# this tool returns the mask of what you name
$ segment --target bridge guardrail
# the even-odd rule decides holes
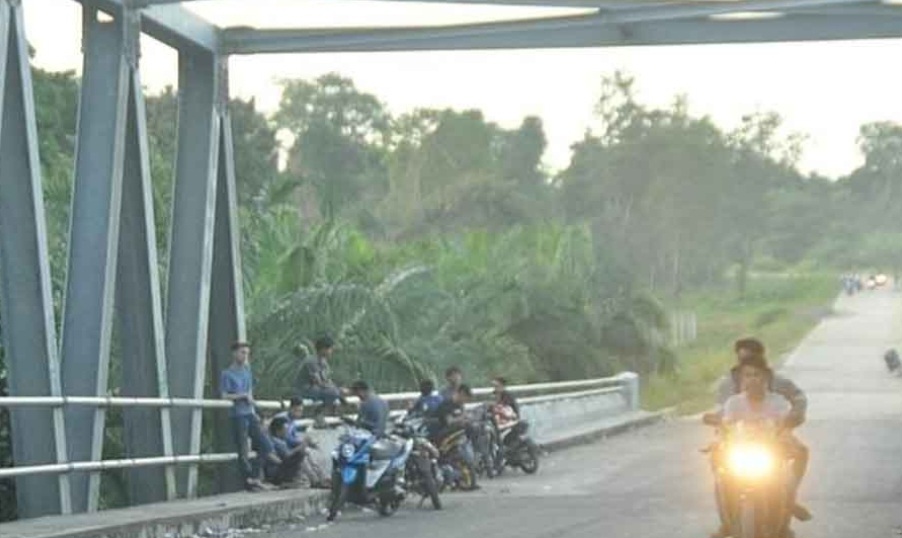
[[[536,409],[571,400],[591,399],[609,395],[622,395],[622,411],[636,411],[639,407],[639,378],[636,373],[626,372],[613,377],[574,381],[508,386],[509,391],[518,396],[522,407],[529,410],[523,413],[529,419],[536,420]],[[107,470],[143,467],[217,463],[229,462],[237,459],[237,453],[209,453],[90,461],[62,462],[0,468],[0,479],[42,474],[56,474],[76,472],[95,472]],[[0,398],[0,408],[79,406],[133,408],[179,408],[228,409],[232,406],[231,402],[215,399],[159,398],[108,396],[8,396]],[[405,392],[380,395],[395,409],[390,413],[394,417],[404,413],[407,405],[420,396],[418,392]],[[261,410],[275,411],[285,409],[289,402],[285,400],[259,400],[254,403]],[[488,400],[492,393],[492,388],[478,388],[473,391],[477,402]],[[337,417],[330,417],[326,422],[333,425],[341,423]],[[313,420],[303,418],[299,423],[306,426],[312,425]],[[353,397],[347,399],[351,403],[357,403],[357,399]]]

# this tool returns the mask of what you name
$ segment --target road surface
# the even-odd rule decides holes
[[[489,537],[494,538],[595,538],[599,537],[692,538],[707,536],[714,528],[715,519],[709,471],[699,448],[709,440],[710,432],[693,420],[679,419],[614,438],[549,455],[536,477],[513,473],[495,481],[484,481],[482,492],[445,494],[446,509],[440,512],[408,506],[386,520],[372,513],[350,512],[333,525],[325,525],[323,518],[314,518],[297,527],[271,532],[269,538],[421,538]],[[794,526],[799,538],[886,538],[902,536],[902,378],[888,375],[881,356],[888,347],[899,344],[902,333],[902,296],[885,290],[839,300],[835,314],[823,321],[787,360],[783,371],[808,392],[810,402],[809,419],[798,435],[811,446],[812,460],[801,498],[813,511],[815,520]]]

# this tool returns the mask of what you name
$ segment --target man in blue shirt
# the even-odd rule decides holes
[[[289,425],[291,421],[283,416],[277,416],[272,419],[269,429],[274,451],[279,461],[272,459],[267,460],[266,469],[266,477],[273,485],[286,485],[296,480],[305,454],[306,447],[302,444],[291,448],[288,443]]]
[[[420,382],[420,396],[412,405],[409,410],[410,416],[420,416],[424,417],[429,416],[436,410],[443,400],[442,396],[436,391],[433,381],[427,379]]]
[[[373,391],[365,381],[360,380],[353,383],[351,389],[352,393],[360,399],[360,404],[357,421],[359,426],[368,430],[373,433],[376,437],[384,437],[386,430],[386,425],[389,413],[389,408],[387,403]]]
[[[281,418],[287,421],[288,429],[285,440],[290,448],[295,448],[305,442],[303,436],[304,428],[296,422],[303,418],[303,399],[296,397],[291,397],[289,405],[289,409],[273,415],[273,420]],[[308,445],[313,442],[308,440]]]
[[[245,481],[245,488],[252,491],[264,488],[260,480],[260,462],[275,458],[270,441],[262,431],[261,424],[254,407],[253,390],[253,378],[249,364],[250,346],[243,342],[236,342],[232,347],[233,361],[229,368],[222,371],[220,379],[220,389],[222,398],[230,401],[234,404],[229,412],[238,455],[238,463]],[[253,449],[259,454],[252,464],[248,458],[248,437],[251,438]]]

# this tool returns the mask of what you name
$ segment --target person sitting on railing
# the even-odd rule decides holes
[[[253,389],[253,379],[249,363],[250,355],[250,345],[244,342],[236,342],[232,347],[233,361],[229,368],[222,371],[220,379],[220,389],[222,398],[234,402],[230,412],[234,438],[238,455],[238,463],[245,482],[245,488],[251,491],[264,489],[260,476],[260,462],[273,458],[271,443],[264,433],[254,406]],[[259,454],[251,464],[248,457],[248,437],[250,437],[253,449]]]
[[[435,390],[435,386],[433,381],[427,379],[420,382],[420,396],[410,407],[408,413],[413,416],[430,416],[438,407],[442,403],[443,399]]]
[[[277,416],[272,419],[269,427],[269,431],[275,454],[277,458],[268,459],[265,468],[267,480],[274,485],[283,486],[297,485],[300,467],[306,455],[306,446],[302,444],[296,445],[293,449],[289,446],[288,441],[290,429],[290,420],[284,416]]]
[[[315,345],[316,355],[308,358],[301,363],[299,375],[300,395],[323,405],[316,410],[315,423],[317,427],[325,427],[324,413],[334,413],[338,403],[345,403],[342,391],[331,379],[331,369],[328,362],[334,350],[334,342],[330,336],[322,336],[316,340]]]

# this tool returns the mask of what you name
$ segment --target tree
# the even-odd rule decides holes
[[[327,74],[311,82],[300,80],[282,81],[282,100],[275,120],[277,128],[288,130],[295,139],[289,150],[288,174],[308,186],[317,199],[319,216],[328,219],[353,215],[354,211],[368,213],[370,205],[385,195],[388,189],[386,162],[386,151],[390,141],[391,118],[377,98],[356,88],[352,81],[335,74]]]

